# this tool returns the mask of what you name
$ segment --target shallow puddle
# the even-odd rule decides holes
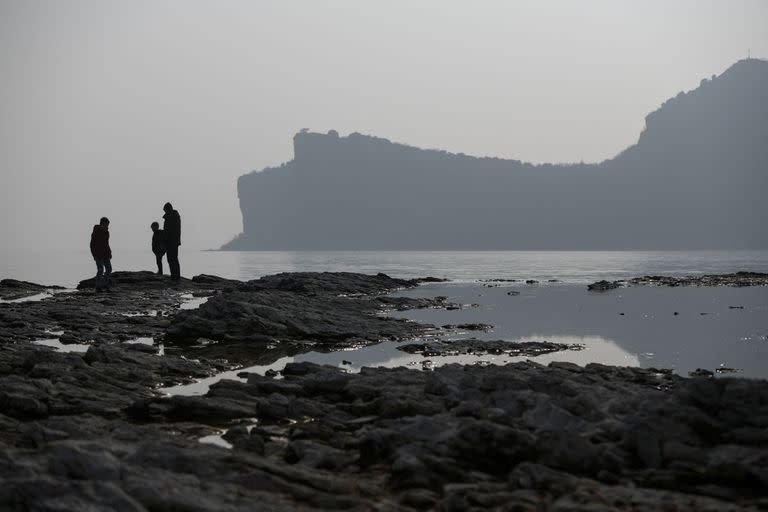
[[[195,297],[191,294],[184,294],[180,296],[183,300],[178,309],[185,310],[193,310],[198,308],[210,299],[210,296],[202,297]]]
[[[61,352],[66,352],[85,353],[90,348],[90,344],[62,344],[58,338],[52,338],[50,339],[46,339],[34,340],[32,343],[39,345],[50,347],[54,348]]]
[[[437,329],[433,337],[401,343],[388,341],[374,345],[328,353],[310,352],[280,359],[269,365],[250,367],[224,373],[190,384],[160,389],[167,395],[200,395],[206,393],[211,384],[223,379],[247,380],[236,375],[243,372],[264,375],[268,370],[281,371],[288,362],[310,362],[338,367],[350,372],[359,372],[362,367],[407,367],[425,371],[447,364],[504,364],[529,360],[545,365],[555,361],[571,362],[582,366],[594,362],[608,365],[669,368],[684,376],[697,368],[709,368],[716,375],[730,373],[716,370],[733,369],[743,376],[768,377],[768,287],[743,288],[717,287],[664,288],[646,287],[619,289],[604,293],[589,292],[582,286],[556,284],[534,285],[496,285],[439,283],[395,293],[415,297],[449,296],[448,301],[466,305],[457,311],[432,308],[388,313],[396,317],[437,325],[488,324],[494,327],[484,332],[456,329]],[[485,354],[461,354],[432,357],[406,353],[396,349],[406,343],[426,343],[435,339],[447,341],[474,337],[485,340],[503,340],[515,342],[545,341],[583,346],[583,350],[567,350],[539,355],[535,357]]]
[[[36,294],[32,295],[15,299],[5,300],[0,298],[0,304],[10,304],[41,301],[46,298],[52,297],[54,293],[46,292]]]

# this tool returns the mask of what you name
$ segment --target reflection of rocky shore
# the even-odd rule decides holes
[[[671,287],[682,286],[764,286],[768,285],[768,274],[753,272],[737,272],[732,274],[721,274],[679,277],[665,276],[646,276],[624,280],[609,281],[603,280],[588,285],[588,290],[601,291],[630,286],[667,286]]]
[[[426,357],[437,357],[466,354],[484,355],[485,354],[534,357],[540,355],[566,350],[582,350],[582,345],[549,342],[545,341],[517,342],[512,342],[501,340],[464,339],[447,342],[441,342],[437,341],[424,344],[402,344],[398,349],[411,354],[420,354]]]
[[[285,274],[243,284],[202,275],[166,289],[167,281],[146,275],[123,274],[111,294],[79,293],[58,295],[39,302],[0,306],[0,510],[161,510],[426,509],[458,510],[503,508],[509,510],[744,510],[766,506],[768,439],[768,382],[759,379],[685,379],[664,371],[591,365],[519,363],[505,366],[446,366],[429,373],[404,369],[364,369],[359,375],[306,363],[287,365],[282,381],[251,374],[246,382],[220,381],[204,396],[158,397],[155,387],[202,377],[221,369],[225,363],[198,356],[208,354],[261,359],[265,353],[308,346],[334,348],[416,335],[424,327],[376,315],[381,308],[440,307],[444,299],[394,299],[381,293],[416,282],[353,274]],[[95,342],[85,354],[62,353],[27,342],[44,331],[64,331],[63,341]],[[159,356],[155,346],[118,343],[140,335],[162,338],[167,331],[166,356]],[[198,311],[177,312],[182,293],[212,296]],[[207,436],[230,449],[197,442]],[[538,345],[516,349],[557,349]]]

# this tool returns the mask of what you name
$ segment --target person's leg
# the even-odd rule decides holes
[[[180,276],[180,268],[178,260],[178,246],[170,245],[172,246],[167,247],[167,251],[166,255],[171,276],[172,279],[178,279]]]
[[[162,253],[155,253],[157,266],[158,271],[157,272],[158,276],[163,274],[163,265],[162,261],[163,255]]]
[[[97,272],[95,280],[95,288],[97,291],[101,289],[102,285],[104,270],[103,260],[97,258],[95,261],[97,268]]]
[[[104,274],[104,287],[109,290],[109,279],[112,272],[112,268],[111,261],[110,259],[105,259],[104,262],[105,273]]]

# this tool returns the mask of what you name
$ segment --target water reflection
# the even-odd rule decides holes
[[[566,344],[580,344],[584,346],[583,350],[569,350],[532,357],[484,354],[465,354],[427,358],[418,354],[409,354],[397,349],[402,343],[388,341],[358,349],[324,353],[313,351],[290,357],[284,357],[269,365],[259,365],[228,372],[190,384],[163,388],[158,391],[168,395],[201,395],[206,393],[212,384],[223,379],[238,380],[245,383],[246,378],[237,375],[243,373],[256,373],[264,376],[268,370],[281,371],[288,362],[309,362],[337,367],[356,374],[362,367],[382,367],[391,368],[404,366],[416,369],[439,367],[448,364],[504,364],[529,360],[545,365],[553,361],[566,361],[581,365],[596,361],[605,364],[624,366],[641,366],[638,357],[624,350],[613,341],[596,336],[533,336],[528,338],[521,338],[509,341],[523,342],[544,340]]]
[[[64,344],[57,338],[52,338],[50,339],[46,339],[34,340],[32,343],[53,348],[61,352],[67,352],[86,353],[91,345],[87,344]]]
[[[698,368],[714,369],[724,366],[743,370],[743,376],[766,378],[768,373],[768,287],[739,288],[735,287],[638,287],[614,290],[604,293],[587,292],[584,286],[568,285],[522,285],[488,288],[480,285],[450,284],[429,285],[400,293],[409,296],[447,295],[452,302],[479,305],[454,311],[428,309],[394,313],[398,317],[439,325],[449,324],[480,323],[494,325],[489,332],[458,333],[447,336],[466,336],[471,334],[483,339],[504,339],[539,338],[536,333],[548,333],[543,339],[553,341],[555,336],[597,338],[611,341],[624,353],[629,354],[643,367],[671,368],[683,376]],[[594,362],[617,364],[595,357]],[[507,295],[510,290],[518,291],[520,295]],[[554,353],[554,360],[562,360],[559,353]]]

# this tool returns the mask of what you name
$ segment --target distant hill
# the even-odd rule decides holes
[[[768,61],[750,59],[737,62],[721,75],[703,80],[697,89],[676,95],[646,117],[646,126],[637,143],[614,158],[595,165],[534,165],[514,160],[480,158],[434,150],[424,150],[357,133],[342,138],[334,130],[326,134],[303,132],[294,136],[294,159],[280,166],[246,174],[238,179],[238,191],[243,219],[243,232],[222,248],[231,250],[368,249],[572,249],[576,250],[643,249],[743,249],[768,248],[768,208],[765,197],[768,187]]]

